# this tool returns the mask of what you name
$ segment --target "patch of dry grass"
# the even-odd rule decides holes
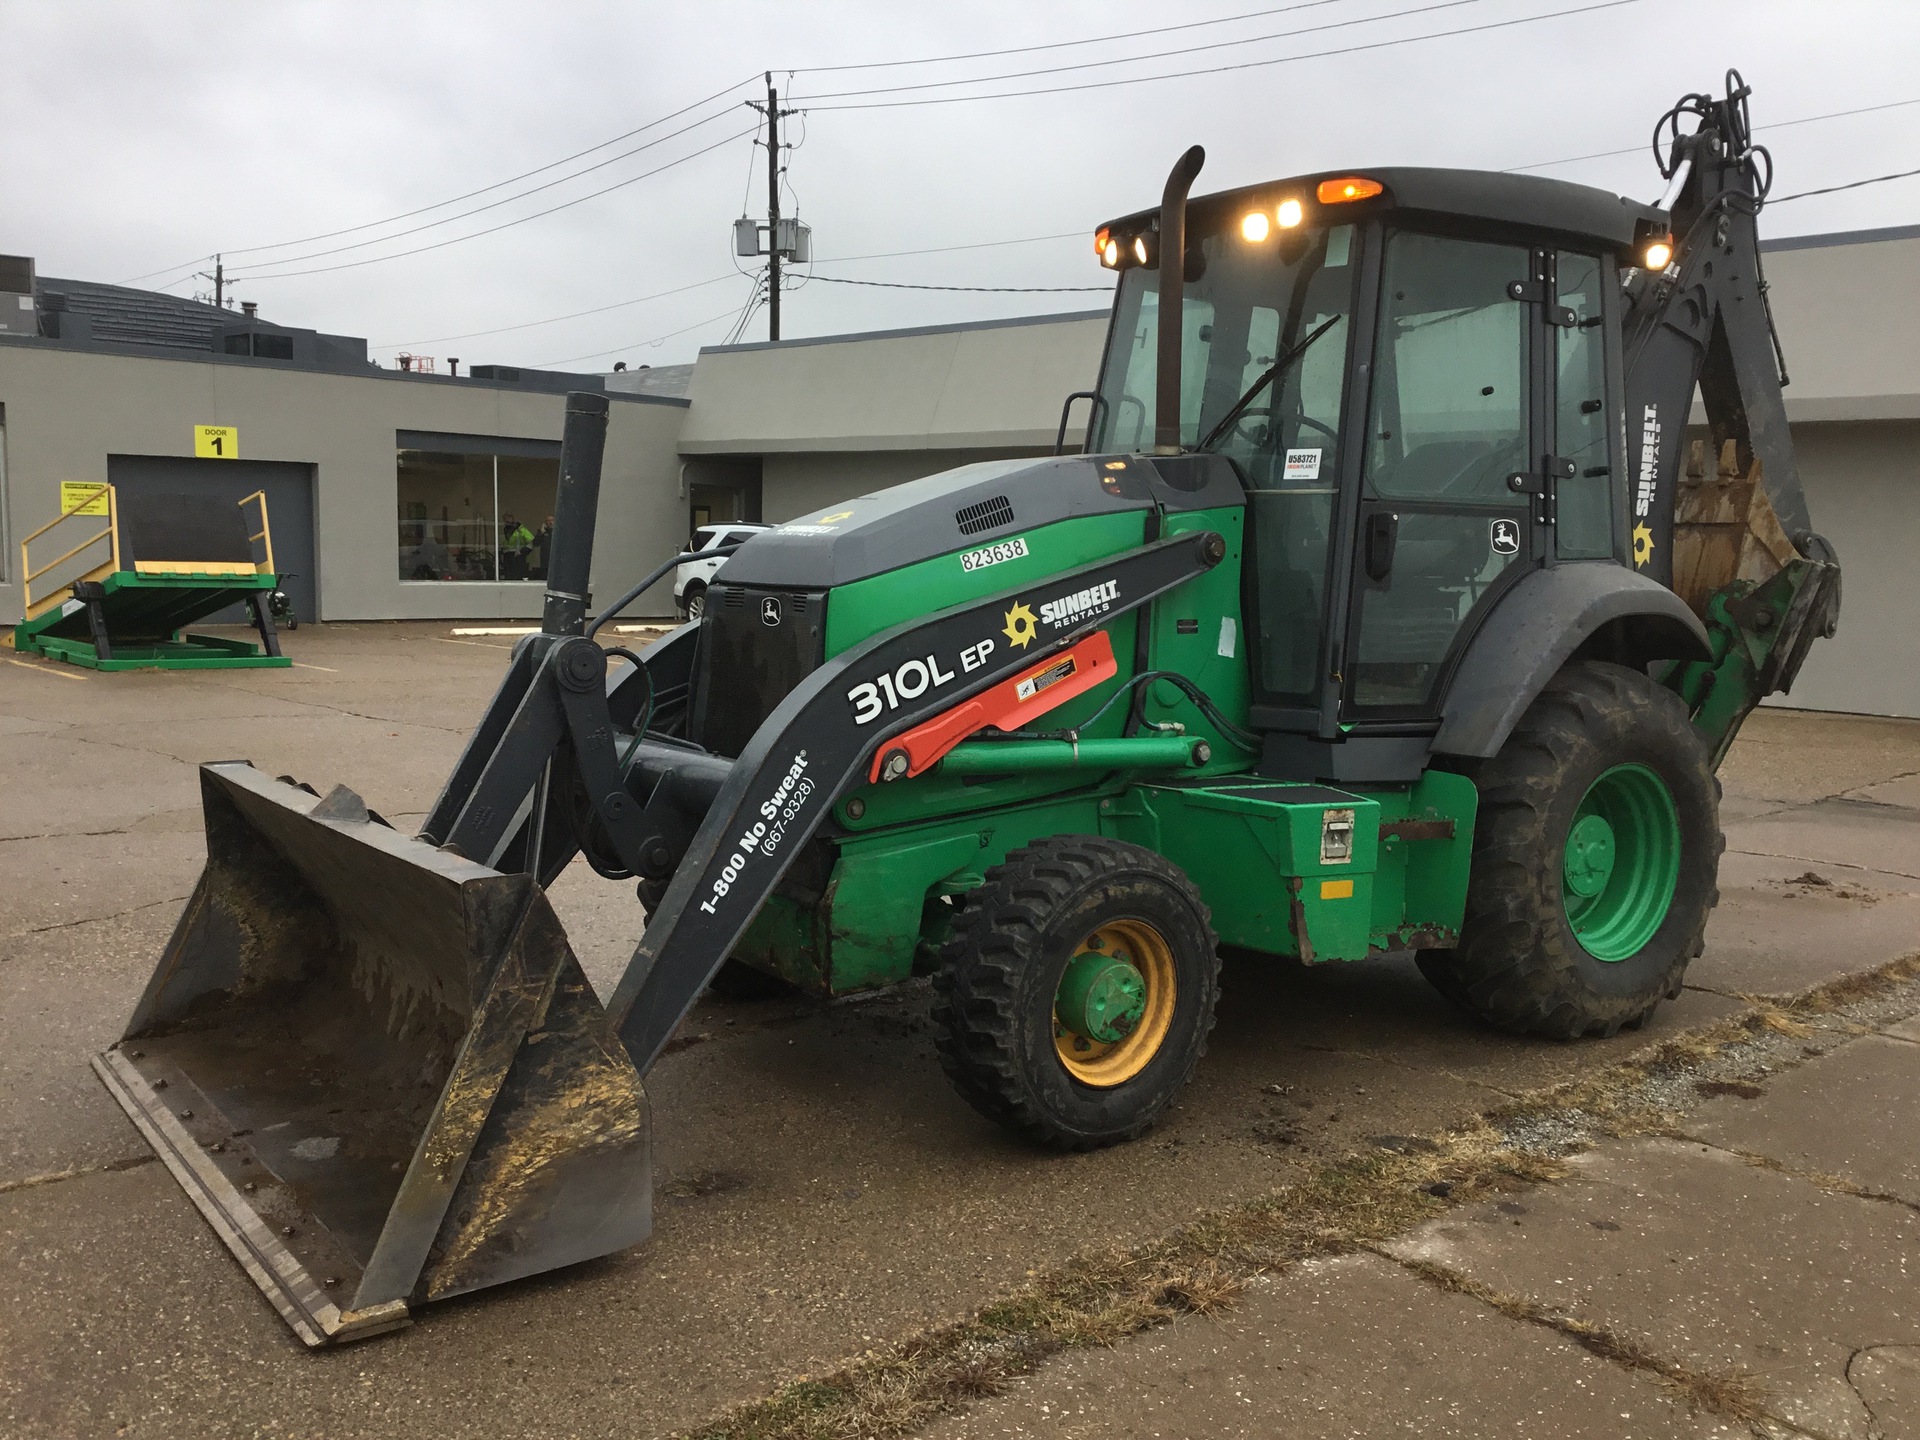
[[[1752,1423],[1769,1417],[1766,1389],[1757,1375],[1743,1369],[1707,1372],[1664,1356],[1638,1338],[1572,1316],[1522,1296],[1499,1290],[1460,1272],[1427,1260],[1389,1256],[1394,1262],[1447,1292],[1466,1295],[1517,1321],[1542,1326],[1575,1341],[1590,1352],[1616,1364],[1655,1377],[1685,1400],[1692,1409]]]

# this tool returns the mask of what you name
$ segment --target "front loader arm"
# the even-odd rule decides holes
[[[1756,223],[1771,176],[1771,159],[1750,141],[1744,83],[1729,71],[1727,97],[1687,96],[1661,124],[1673,130],[1666,163],[1674,255],[1668,266],[1629,273],[1624,334],[1626,452],[1631,458],[1630,532],[1634,567],[1675,591],[1707,626],[1714,657],[1676,665],[1665,682],[1683,697],[1717,764],[1746,716],[1765,695],[1788,691],[1813,640],[1836,632],[1841,570],[1830,543],[1813,531],[1784,404],[1786,376],[1771,318]],[[1696,388],[1703,402],[1712,442],[1687,449],[1685,433]],[[1692,135],[1677,133],[1682,113],[1699,119]]]
[[[881,744],[1030,666],[1036,659],[1212,568],[1226,553],[1222,536],[1204,532],[1181,535],[976,603],[903,624],[827,661],[798,685],[762,724],[731,769],[674,874],[608,1007],[633,1063],[644,1074],[834,803],[864,779]],[[1090,600],[1056,626],[1046,618],[1046,602],[1072,595]]]

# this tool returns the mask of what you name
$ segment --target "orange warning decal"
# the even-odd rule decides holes
[[[963,740],[987,727],[1012,731],[1117,675],[1117,666],[1107,632],[1100,629],[1063,652],[1047,658],[893,739],[877,753],[870,768],[869,782],[907,778],[923,774]]]

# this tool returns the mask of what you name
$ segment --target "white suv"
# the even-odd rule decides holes
[[[677,567],[674,585],[674,598],[677,609],[689,620],[699,620],[703,615],[706,590],[713,576],[724,563],[726,556],[716,556],[711,558],[690,560]],[[702,552],[742,542],[772,526],[754,523],[732,523],[701,527],[694,532],[685,548],[689,552]]]

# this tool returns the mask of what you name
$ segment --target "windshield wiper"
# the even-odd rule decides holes
[[[1205,451],[1238,419],[1259,393],[1339,321],[1347,317],[1343,314],[1336,314],[1321,324],[1277,359],[1244,393],[1199,443],[1197,449]]]

